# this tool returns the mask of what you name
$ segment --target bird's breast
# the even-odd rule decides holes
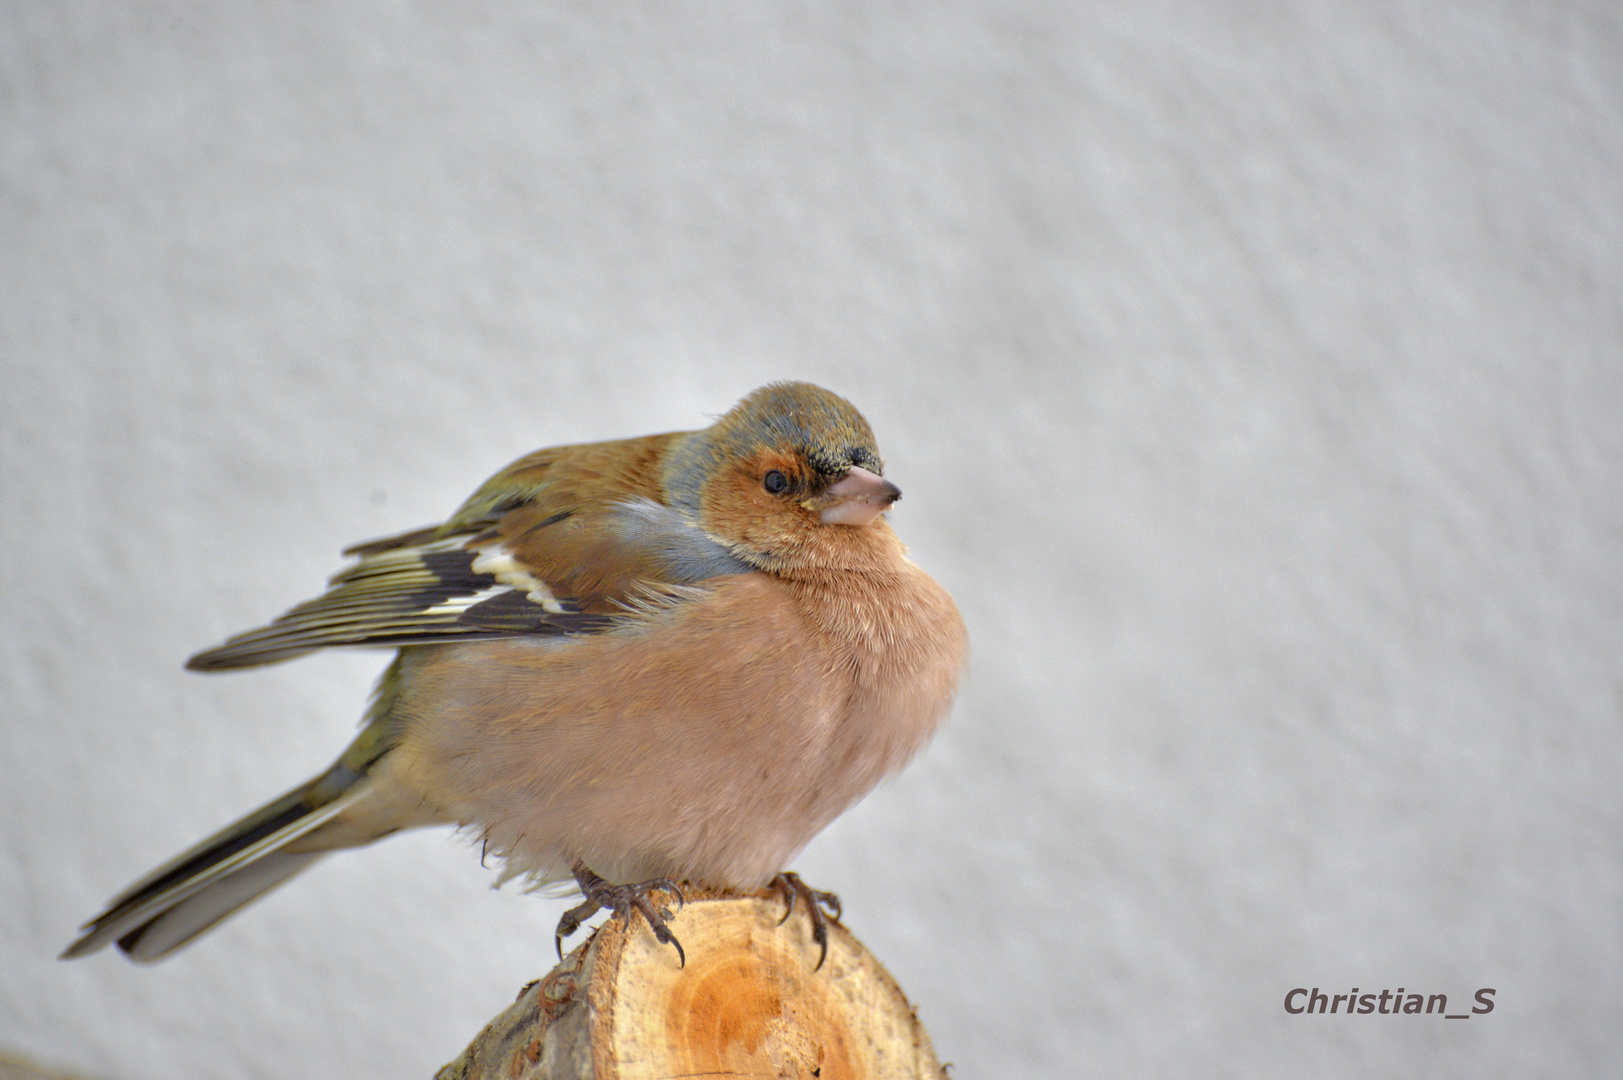
[[[849,770],[850,799],[859,798],[887,775],[903,767],[931,737],[950,709],[968,645],[961,616],[947,592],[915,564],[899,559],[899,565],[882,573],[849,574],[801,586],[802,603],[848,674],[839,732],[830,753]]]
[[[722,885],[756,886],[776,874],[813,835],[921,748],[948,709],[963,653],[963,626],[945,592],[920,572],[889,582],[846,582],[832,591],[755,573],[716,579],[700,597],[611,631],[560,641],[516,639],[421,647],[402,655],[401,774],[431,803],[483,836],[514,865],[544,878],[564,872],[577,857],[614,881],[666,875]]]

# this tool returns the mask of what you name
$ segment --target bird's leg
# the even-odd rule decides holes
[[[613,885],[592,871],[580,860],[572,867],[572,873],[584,896],[584,902],[562,915],[555,932],[555,942],[561,959],[561,941],[576,932],[584,921],[600,909],[606,908],[628,920],[633,909],[641,914],[659,943],[675,946],[681,965],[685,968],[685,952],[665,921],[675,917],[668,908],[656,908],[648,897],[653,890],[661,890],[675,894],[680,905],[685,905],[685,897],[676,883],[667,877],[634,884]]]
[[[826,960],[828,948],[828,918],[838,921],[842,913],[841,902],[835,893],[816,890],[805,884],[798,875],[792,872],[784,872],[777,875],[771,883],[783,896],[786,902],[786,911],[779,924],[786,922],[794,910],[797,898],[805,900],[813,926],[813,939],[820,947],[819,960],[814,970],[820,970]],[[825,907],[829,910],[825,916]]]

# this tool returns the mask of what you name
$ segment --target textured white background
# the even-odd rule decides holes
[[[1623,32],[1615,3],[926,2],[902,4],[92,4],[10,1],[0,12],[0,1046],[102,1077],[426,1077],[548,963],[558,903],[489,890],[475,851],[444,832],[412,835],[330,861],[161,967],[53,959],[79,922],[137,874],[324,764],[346,740],[382,658],[339,654],[227,677],[184,674],[182,658],[315,593],[345,543],[439,520],[488,473],[533,446],[695,426],[770,378],[815,379],[864,408],[903,490],[896,526],[961,603],[975,645],[971,675],[949,728],[914,766],[815,841],[799,869],[845,897],[850,925],[898,975],[959,1077],[1619,1076],[1623,1059]],[[1499,994],[1487,1018],[1288,1017],[1284,992],[1309,986]]]

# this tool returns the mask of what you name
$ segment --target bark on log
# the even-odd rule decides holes
[[[892,977],[850,933],[831,919],[828,959],[819,972],[810,921],[802,906],[780,927],[784,901],[775,894],[743,897],[694,893],[670,925],[686,949],[687,967],[679,967],[675,949],[658,944],[642,920],[612,918],[550,973],[524,989],[514,1004],[492,1021],[459,1058],[439,1071],[435,1080],[647,1080],[676,1077],[817,1078],[821,1080],[937,1080],[944,1075],[923,1026]]]

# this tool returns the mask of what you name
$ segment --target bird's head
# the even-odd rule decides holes
[[[691,434],[674,449],[665,469],[665,488],[670,502],[748,560],[767,569],[850,565],[853,558],[890,533],[881,516],[900,496],[900,490],[881,476],[883,467],[871,428],[855,407],[841,397],[807,382],[772,383],[751,393],[708,428]]]

